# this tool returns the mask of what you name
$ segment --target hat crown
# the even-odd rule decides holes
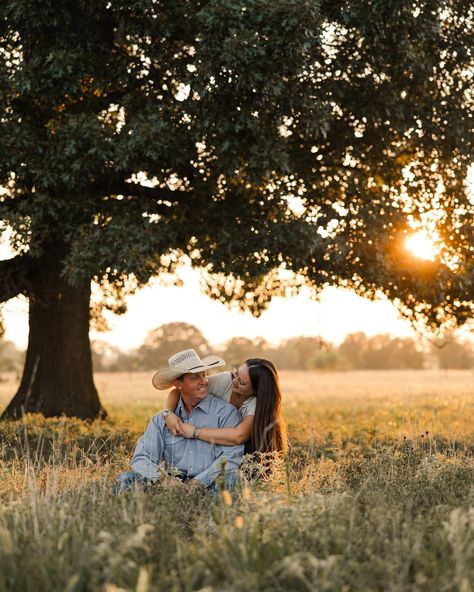
[[[168,366],[157,371],[152,378],[152,382],[156,389],[163,390],[169,388],[173,385],[173,381],[180,376],[189,373],[193,373],[205,371],[225,365],[225,361],[221,358],[214,355],[210,355],[201,359],[194,349],[188,349],[177,353],[168,359]]]
[[[191,368],[195,367],[202,366],[202,362],[198,355],[194,349],[189,349],[177,353],[169,358],[168,363],[170,367],[176,367]]]

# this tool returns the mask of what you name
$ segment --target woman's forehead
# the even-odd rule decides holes
[[[247,364],[244,363],[239,367],[237,371],[239,375],[249,376],[249,369],[247,365]]]

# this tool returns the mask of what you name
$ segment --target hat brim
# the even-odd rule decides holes
[[[180,366],[162,368],[153,375],[152,383],[155,388],[159,390],[165,390],[172,387],[175,380],[180,376],[187,373],[196,373],[211,370],[215,368],[221,367],[226,365],[226,362],[218,356],[210,355],[205,357],[201,360],[202,364],[191,369]]]

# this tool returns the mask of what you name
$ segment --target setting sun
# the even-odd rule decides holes
[[[432,238],[424,231],[418,231],[406,239],[405,246],[415,257],[428,260],[433,260],[437,254],[438,250]]]

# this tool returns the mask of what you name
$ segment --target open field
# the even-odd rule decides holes
[[[149,374],[97,374],[95,380],[111,419],[91,424],[72,420],[46,420],[30,417],[19,423],[0,423],[0,591],[98,590],[108,592],[124,590],[211,591],[406,591],[473,591],[474,583],[474,374],[467,371],[431,372],[393,372],[281,372],[285,409],[293,450],[287,461],[274,459],[272,476],[258,475],[248,460],[243,482],[230,501],[228,495],[215,498],[197,493],[185,495],[171,488],[147,494],[139,491],[115,499],[109,492],[114,476],[126,467],[135,442],[151,415],[161,409],[165,396],[152,388]],[[15,377],[5,375],[0,383],[0,409],[6,404],[15,387]]]
[[[280,373],[284,402],[285,416],[290,425],[292,439],[306,443],[312,438],[320,438],[329,432],[339,438],[364,430],[396,438],[406,436],[413,437],[427,431],[455,439],[474,431],[474,371],[451,371],[358,371],[344,372],[284,371]],[[154,389],[151,384],[151,372],[134,373],[96,373],[95,380],[102,401],[114,423],[140,432],[145,428],[151,416],[161,410],[167,394]],[[17,377],[12,374],[4,374],[0,386],[0,410],[7,404],[17,385]]]

